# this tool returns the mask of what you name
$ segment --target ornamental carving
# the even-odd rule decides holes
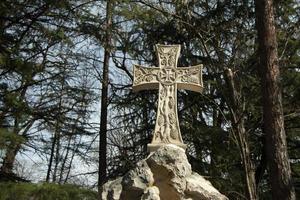
[[[156,48],[158,53],[159,61],[159,65],[162,67],[169,67],[171,66],[176,67],[175,64],[178,58],[176,58],[176,56],[178,52],[179,48],[175,46],[171,47],[163,46],[158,46],[157,44]]]
[[[158,77],[158,79],[161,84],[170,85],[174,84],[176,80],[176,70],[172,68],[164,68],[159,72]]]
[[[181,83],[180,88],[201,92],[203,87],[202,82],[201,65],[190,67],[177,68],[177,62],[180,50],[180,45],[156,45],[156,48],[158,56],[158,67],[146,67],[135,65],[134,68],[134,74],[133,89],[136,91],[146,89],[154,89],[153,85],[158,85],[159,92],[157,116],[152,142],[148,146],[149,150],[152,151],[158,148],[159,146],[167,144],[174,144],[179,146],[185,148],[182,139],[178,120],[177,107],[177,85]],[[145,87],[149,84],[149,88]]]

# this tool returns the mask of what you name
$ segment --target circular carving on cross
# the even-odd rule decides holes
[[[162,69],[161,69],[158,75],[158,81],[162,84],[166,85],[170,85],[174,84],[177,76],[176,71],[174,68],[164,68]]]

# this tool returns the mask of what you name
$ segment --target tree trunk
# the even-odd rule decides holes
[[[8,147],[5,156],[3,160],[3,163],[1,167],[1,172],[8,175],[13,173],[13,168],[15,160],[15,158],[17,154],[21,147],[21,143],[13,141],[12,142]]]
[[[76,152],[78,152],[79,147],[81,143],[82,136],[81,135],[78,142],[76,142],[77,137],[75,134],[74,143],[72,146],[76,146],[77,147],[73,150],[72,151],[72,155],[69,162],[67,169],[66,178],[65,176],[64,184],[68,182],[66,181],[68,181],[72,166],[73,162]]]
[[[111,49],[111,37],[112,15],[112,0],[108,0],[107,2],[106,13],[106,28],[105,45],[104,60],[103,65],[102,84],[101,107],[100,129],[99,136],[100,134],[99,147],[99,163],[98,186],[98,190],[100,194],[101,192],[101,186],[105,183],[106,179],[107,163],[107,116],[108,96],[108,92],[109,70],[109,61]],[[99,196],[101,199],[100,195]]]
[[[58,183],[61,184],[63,179],[65,168],[67,160],[68,160],[70,148],[72,147],[70,147],[71,145],[72,136],[71,134],[68,138],[68,143],[66,149],[66,153],[63,160],[62,159],[62,163],[61,165],[59,179]],[[74,133],[73,131],[72,134]]]
[[[59,110],[57,118],[55,122],[54,133],[51,149],[50,156],[47,173],[46,180],[46,182],[49,182],[50,178],[50,175],[52,168],[54,157],[55,154],[55,168],[52,175],[52,181],[55,182],[56,180],[56,174],[59,150],[60,138],[60,131],[61,127],[60,126],[62,116],[62,99],[64,87],[65,81],[64,83],[64,79],[62,82],[62,86],[60,92],[59,100],[58,104],[58,108]],[[63,75],[65,72],[65,70],[63,70]],[[56,146],[56,150],[55,152],[55,148]]]
[[[51,149],[50,156],[47,173],[46,180],[46,182],[49,182],[50,180],[50,174],[52,170],[53,161],[55,161],[55,167],[56,168],[57,168],[58,157],[59,151],[60,135],[59,130],[60,132],[60,121],[59,123],[60,118],[60,116],[56,121],[54,133]],[[56,180],[56,169],[54,169],[53,172],[52,177],[52,181],[55,182]],[[61,105],[61,101],[60,99],[60,103]],[[55,148],[56,146],[56,150]],[[54,159],[55,157],[55,160]]]
[[[21,114],[19,113],[14,113],[15,115],[13,133],[11,133],[15,135],[15,138],[13,138],[10,144],[7,148],[5,156],[3,160],[3,163],[1,167],[1,172],[7,174],[11,174],[13,173],[13,169],[16,156],[20,149],[23,142],[20,137],[24,137],[26,134],[30,129],[34,122],[34,120],[33,120],[30,122],[28,124],[24,129],[23,133],[20,136],[20,132],[22,128],[20,126],[19,119]],[[24,100],[27,89],[27,87],[24,87],[20,93],[20,99]]]
[[[9,174],[8,175],[13,173],[13,168],[16,156],[20,149],[24,141],[22,139],[23,139],[27,136],[26,135],[34,123],[36,121],[33,119],[26,124],[28,125],[25,126],[21,135],[19,134],[20,130],[19,124],[17,118],[15,120],[14,130],[12,134],[16,134],[15,135],[16,138],[12,141],[11,142],[7,149],[5,156],[3,160],[3,163],[0,171],[5,174]],[[23,138],[21,139],[22,136]]]
[[[50,178],[50,175],[52,167],[53,160],[54,156],[55,146],[57,138],[57,132],[55,131],[52,143],[51,149],[49,162],[47,172],[46,178],[46,182],[49,182]]]
[[[60,140],[61,136],[60,129],[61,129],[60,125],[56,128],[55,132],[57,133],[55,133],[57,137],[56,138],[56,142],[55,159],[55,163],[52,176],[53,177],[52,182],[56,182],[57,177],[57,173],[58,167],[60,160]],[[60,123],[59,121],[58,123]]]
[[[236,86],[235,81],[234,75],[230,69],[227,69],[225,74],[226,82],[228,86],[229,90],[229,96],[228,94],[229,99],[231,118],[234,137],[235,137],[239,146],[241,159],[243,164],[245,176],[247,199],[252,200],[257,200],[258,198],[257,191],[257,187],[255,177],[255,167],[250,154],[249,142],[246,131],[244,125],[244,118],[243,114],[244,112],[244,108],[240,93]]]
[[[273,199],[284,200],[291,200],[296,198],[291,178],[291,172],[287,150],[286,134],[285,134],[281,92],[280,85],[280,75],[278,63],[277,45],[274,19],[273,2],[272,0],[255,0],[256,18],[256,26],[258,34],[259,71],[261,76],[262,96],[264,126],[267,142],[266,140],[267,157],[269,166],[270,174],[271,191]]]

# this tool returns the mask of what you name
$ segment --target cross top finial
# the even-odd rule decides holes
[[[150,89],[159,89],[159,97],[157,115],[157,117],[152,142],[148,146],[148,151],[154,151],[160,147],[167,144],[173,144],[181,147],[185,149],[186,147],[182,139],[179,126],[177,110],[177,88],[201,92],[203,88],[202,77],[202,65],[200,65],[189,67],[181,67],[177,68],[177,63],[180,51],[180,45],[161,45],[157,44],[156,48],[158,59],[158,63],[159,67],[145,67],[137,65],[134,65],[134,75],[133,90],[136,91]]]

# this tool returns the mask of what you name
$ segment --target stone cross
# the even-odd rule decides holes
[[[177,63],[180,51],[180,45],[156,45],[156,49],[158,58],[158,67],[145,67],[138,65],[134,65],[134,71],[133,91],[145,90],[158,88],[159,92],[159,96],[156,122],[153,137],[151,144],[148,144],[148,151],[152,152],[158,149],[158,148],[167,144],[173,144],[186,149],[186,146],[183,142],[180,131],[177,110],[177,88],[189,90],[197,92],[201,92],[203,88],[202,77],[202,65],[200,65],[189,67],[181,67],[177,68]]]

